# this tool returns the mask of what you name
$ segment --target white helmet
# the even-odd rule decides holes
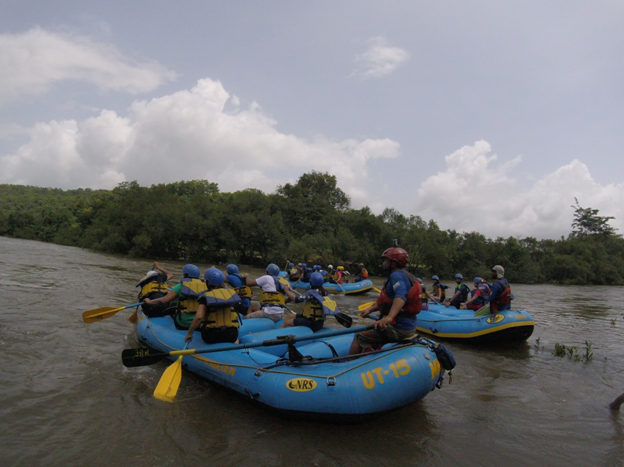
[[[331,265],[328,265],[328,269],[333,269],[333,265],[329,264]]]

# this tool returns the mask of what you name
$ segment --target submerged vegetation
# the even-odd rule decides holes
[[[141,187],[136,181],[122,183],[112,190],[66,190],[15,185],[0,185],[0,235],[82,247],[103,252],[157,259],[191,260],[198,262],[233,262],[264,267],[270,261],[283,266],[287,259],[325,264],[342,264],[355,271],[355,263],[364,262],[372,274],[380,273],[380,252],[395,242],[410,253],[409,269],[417,275],[426,277],[434,273],[448,278],[460,271],[466,277],[487,276],[491,265],[500,264],[506,268],[506,278],[515,283],[605,284],[622,284],[624,277],[624,239],[607,224],[611,217],[600,217],[597,210],[576,205],[571,235],[557,240],[513,237],[490,239],[477,232],[460,233],[454,230],[441,230],[434,220],[425,221],[419,216],[405,216],[393,209],[387,209],[380,215],[373,214],[369,208],[350,209],[348,196],[337,186],[335,176],[313,172],[301,175],[297,183],[280,186],[274,194],[266,194],[253,188],[231,193],[221,193],[216,184],[201,180]]]

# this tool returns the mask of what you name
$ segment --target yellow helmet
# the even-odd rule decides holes
[[[340,271],[343,271],[344,269],[344,267],[343,266],[339,266],[336,268]]]

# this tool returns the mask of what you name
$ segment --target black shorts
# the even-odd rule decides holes
[[[208,344],[219,343],[234,343],[238,338],[238,328],[232,327],[228,327],[224,328],[201,328],[201,335],[204,342]]]
[[[315,332],[323,328],[323,324],[324,324],[323,320],[318,320],[314,321],[310,319],[305,317],[301,314],[297,314],[293,322],[294,326],[305,326],[309,328],[314,332]]]

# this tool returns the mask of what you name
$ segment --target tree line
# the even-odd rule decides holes
[[[313,171],[302,175],[296,183],[279,186],[275,193],[267,194],[253,188],[231,193],[220,193],[217,184],[202,180],[186,181],[142,187],[135,181],[122,183],[112,190],[75,189],[67,190],[16,185],[0,185],[0,235],[80,247],[103,252],[152,259],[165,259],[213,263],[234,263],[263,267],[270,262],[283,266],[287,260],[325,265],[344,265],[346,269],[356,273],[358,263],[363,262],[372,274],[380,274],[380,253],[389,246],[398,245],[409,252],[409,268],[415,275],[425,278],[434,274],[448,278],[460,271],[468,280],[477,275],[488,277],[490,267],[495,264],[504,265],[510,282],[611,285],[624,283],[624,239],[607,223],[612,217],[599,216],[599,210],[581,207],[576,200],[571,234],[558,240],[514,237],[490,239],[479,233],[440,229],[434,220],[425,221],[419,216],[405,216],[390,207],[377,216],[368,208],[351,209],[349,197],[338,187],[335,176]]]

